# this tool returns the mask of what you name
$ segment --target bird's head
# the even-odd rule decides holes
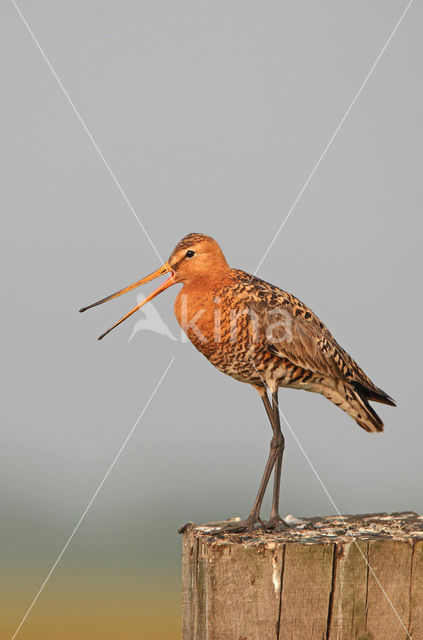
[[[212,238],[203,234],[191,233],[183,238],[176,246],[167,262],[153,273],[105,298],[80,309],[80,313],[113,299],[142,285],[164,274],[169,273],[169,277],[146,298],[98,338],[99,340],[148,302],[160,293],[174,284],[179,283],[187,284],[197,280],[205,280],[217,277],[229,269],[227,262],[217,242]]]
[[[191,233],[183,238],[176,246],[167,262],[172,272],[175,283],[182,283],[186,284],[198,278],[204,279],[211,278],[230,268],[217,242],[212,238],[203,234]]]

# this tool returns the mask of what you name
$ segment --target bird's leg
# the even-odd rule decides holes
[[[231,522],[221,527],[227,531],[244,531],[242,530],[252,531],[256,522],[262,523],[260,519],[260,509],[269,480],[274,466],[277,455],[277,450],[274,444],[274,437],[272,440],[269,454],[265,469],[257,495],[250,513],[246,520]]]
[[[274,471],[274,480],[273,495],[269,527],[276,528],[281,524],[285,526],[288,526],[286,522],[279,516],[279,502],[282,462],[285,443],[285,440],[281,430],[280,421],[280,416],[278,402],[278,389],[272,395],[272,418],[271,420],[277,452]]]
[[[257,496],[250,514],[251,518],[256,518],[255,521],[260,520],[260,509],[269,480],[272,471],[277,459],[277,443],[275,438],[276,434],[274,423],[274,409],[269,400],[267,393],[266,391],[261,397],[273,431],[273,437],[271,442],[269,455]]]
[[[223,528],[228,531],[232,531],[253,530],[256,522],[260,521],[260,509],[269,480],[276,461],[280,457],[281,443],[283,444],[283,437],[280,428],[280,424],[278,430],[275,418],[275,407],[271,405],[268,397],[266,393],[261,393],[261,397],[271,424],[273,432],[273,437],[270,446],[270,451],[258,492],[250,513],[247,519],[242,521],[228,523]],[[277,522],[284,522],[277,513],[277,518],[271,518],[269,526],[275,527]]]

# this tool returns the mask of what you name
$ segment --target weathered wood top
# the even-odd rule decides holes
[[[286,521],[291,526],[289,530],[276,531],[257,529],[252,532],[228,533],[221,529],[225,522],[212,522],[198,525],[190,522],[180,529],[180,533],[188,531],[204,538],[211,537],[215,543],[229,544],[239,543],[253,545],[268,543],[281,543],[294,542],[306,544],[348,542],[353,538],[362,541],[382,539],[410,540],[417,540],[423,538],[423,517],[412,511],[405,512],[379,513],[320,517],[298,518],[287,516]]]

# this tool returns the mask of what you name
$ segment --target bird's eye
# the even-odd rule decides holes
[[[189,258],[193,257],[195,254],[196,253],[192,250],[188,250],[186,253],[186,257]]]

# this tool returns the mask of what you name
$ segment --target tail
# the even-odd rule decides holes
[[[358,411],[355,416],[355,411],[349,413],[355,420],[359,426],[369,432],[382,432],[384,427],[383,423],[379,416],[369,403],[369,400],[396,407],[395,401],[387,394],[382,390],[376,387],[370,389],[358,382],[354,382],[351,389],[354,397],[354,405],[359,404],[362,409]]]
[[[383,422],[369,403],[369,400],[385,404],[391,406],[396,406],[395,401],[383,391],[376,387],[370,389],[358,382],[353,382],[349,384],[345,383],[337,384],[337,390],[326,388],[320,392],[351,416],[356,422],[361,427],[368,432],[382,432],[384,427]]]

